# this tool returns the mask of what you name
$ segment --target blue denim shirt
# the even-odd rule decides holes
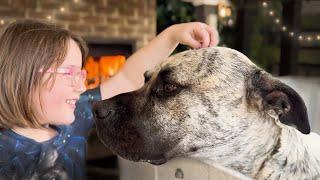
[[[97,89],[89,90],[82,94],[76,105],[75,116],[75,120],[71,125],[65,126],[59,126],[53,127],[59,132],[57,136],[47,141],[40,143],[26,137],[20,135],[11,130],[4,130],[0,131],[0,178],[11,179],[29,179],[39,166],[40,157],[44,155],[49,148],[54,148],[58,154],[58,157],[56,161],[66,172],[70,179],[85,179],[85,161],[86,147],[88,132],[93,125],[92,102],[101,100],[100,89],[96,88]]]

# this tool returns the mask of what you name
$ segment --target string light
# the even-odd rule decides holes
[[[49,15],[45,18],[47,18],[47,20],[51,21],[52,20],[52,16],[50,15]]]
[[[279,24],[279,28],[290,37],[294,38],[296,36],[299,41],[308,40],[306,41],[310,42],[314,40],[320,41],[320,35],[315,35],[308,33],[310,34],[305,35],[305,36],[299,33],[296,34],[296,33],[289,29],[287,28],[289,27],[284,24],[282,24],[280,18],[276,15],[275,10],[271,7],[267,1],[268,0],[262,0],[262,7],[266,9],[268,11],[268,15],[271,17],[273,17],[274,22],[277,24]]]
[[[65,3],[57,9],[56,10],[60,11],[62,13],[66,12],[68,9],[68,5]],[[49,22],[50,21],[54,20],[53,16],[54,18],[53,14],[47,14],[49,15],[45,16],[45,20],[46,18]],[[75,5],[79,5],[77,4],[81,3],[81,0],[72,0],[74,4]],[[0,20],[0,25],[4,25],[6,22],[5,20],[1,19]],[[8,23],[12,23],[16,22],[16,19],[10,19],[12,20],[7,20]]]
[[[285,31],[287,30],[287,27],[286,26],[282,26],[282,30]]]
[[[61,8],[60,6],[60,11],[63,12],[65,12],[65,7],[63,5]]]
[[[262,2],[263,7],[267,7],[268,6],[267,2]]]
[[[294,32],[290,32],[289,34],[292,38],[294,36]]]
[[[269,11],[269,15],[272,16],[274,15],[274,11]]]
[[[308,41],[311,41],[312,39],[311,35],[310,37],[309,35],[307,38]]]

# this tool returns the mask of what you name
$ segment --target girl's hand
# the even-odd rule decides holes
[[[198,22],[192,22],[190,23],[177,24],[169,27],[162,32],[156,37],[147,45],[139,50],[129,57],[126,63],[117,75],[112,78],[101,85],[101,91],[102,99],[108,99],[116,95],[136,90],[142,87],[144,83],[144,79],[143,75],[147,70],[151,70],[165,60],[172,53],[179,43],[189,46],[193,48],[201,48],[205,47],[216,46],[219,41],[218,31],[211,27],[206,24]]]
[[[204,23],[198,22],[191,22],[189,23],[185,23],[173,25],[168,28],[171,38],[177,42],[182,44],[187,45],[193,48],[203,48],[207,47],[216,46],[219,42],[219,35],[216,29],[211,27],[208,25]]]

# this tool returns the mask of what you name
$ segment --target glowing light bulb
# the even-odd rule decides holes
[[[282,30],[285,31],[287,30],[287,27],[286,26],[282,26]]]
[[[311,35],[310,37],[309,35],[307,38],[308,41],[311,41],[312,39]]]
[[[52,20],[52,16],[50,15],[49,14],[46,18],[49,20]]]
[[[263,3],[262,1],[262,6],[265,7],[269,6],[268,5],[268,3],[264,1]]]
[[[269,15],[272,16],[274,15],[274,11],[269,11]]]

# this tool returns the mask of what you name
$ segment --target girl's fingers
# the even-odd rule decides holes
[[[202,48],[207,47],[209,46],[210,42],[210,37],[209,32],[204,28],[200,27],[196,29],[194,33],[195,33],[195,38],[196,36],[197,40],[201,42],[202,46],[201,46]]]
[[[206,29],[210,35],[210,42],[209,46],[211,47],[212,46],[217,46],[217,45],[219,42],[219,37],[218,33],[216,29],[211,27],[207,25],[206,28]]]
[[[193,48],[197,48],[195,49],[201,48],[201,43],[200,42],[196,40],[196,38],[191,35],[188,35],[184,38],[186,38],[185,41],[187,45]]]

